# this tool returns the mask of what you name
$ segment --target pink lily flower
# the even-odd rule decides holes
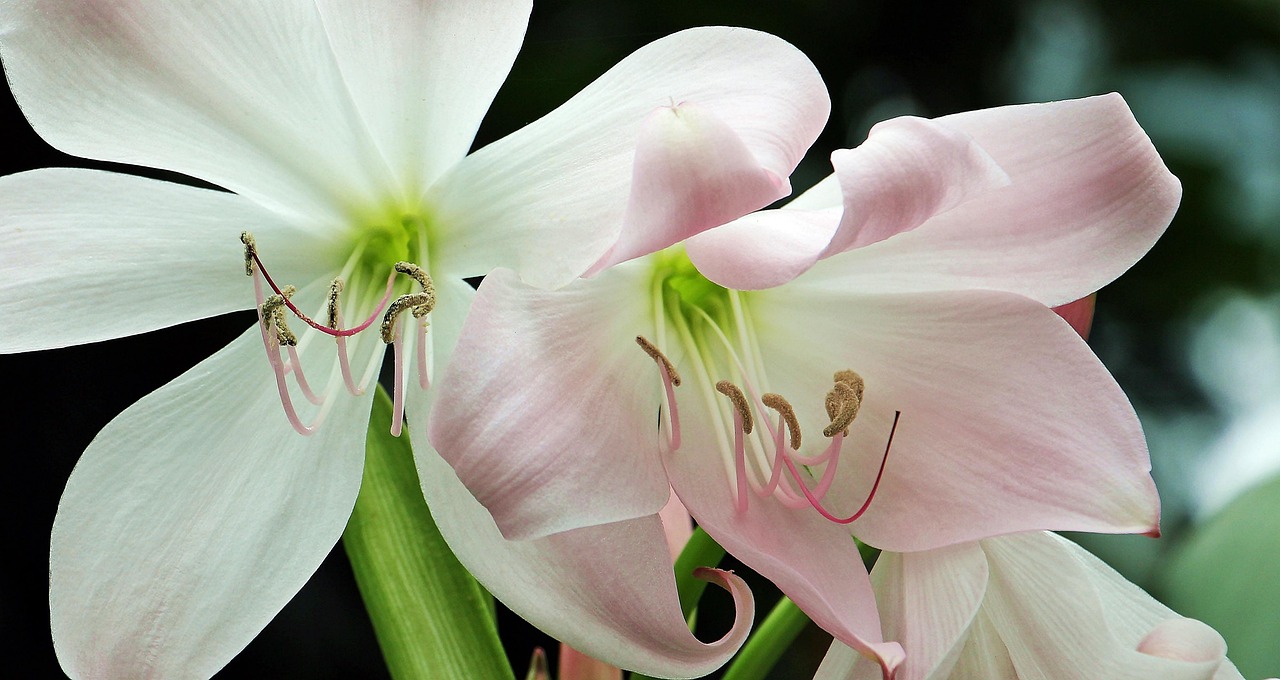
[[[1204,623],[1180,617],[1081,547],[1048,531],[991,538],[924,552],[882,553],[871,574],[885,627],[909,651],[897,680],[938,680],[972,678],[987,680],[1098,680],[1241,680],[1241,674],[1227,658],[1223,637]],[[848,647],[836,641],[823,662],[814,680],[862,680],[879,677],[878,669]]]
[[[553,113],[468,156],[476,130],[522,44],[530,10],[528,0],[287,0],[223,3],[164,0],[85,2],[17,0],[0,4],[0,56],[15,96],[34,128],[53,146],[77,156],[175,171],[227,189],[221,192],[96,170],[46,169],[0,178],[0,352],[24,352],[126,336],[235,310],[258,308],[262,323],[113,420],[87,449],[67,483],[52,533],[50,603],[53,640],[62,667],[72,678],[209,677],[242,649],[303,585],[343,532],[360,487],[371,390],[388,342],[396,354],[396,407],[421,429],[434,394],[429,385],[446,363],[474,292],[464,280],[503,264],[546,286],[567,281],[638,246],[621,236],[639,233],[655,248],[768,205],[789,192],[786,178],[826,122],[830,102],[816,69],[798,50],[777,38],[746,29],[702,28],[673,35],[640,49]],[[669,598],[634,599],[624,616],[598,615],[601,604],[584,597],[530,605],[590,624],[620,657],[652,672],[703,674],[723,663],[741,641],[751,617],[749,595],[732,576],[713,574],[744,599],[742,631],[711,647],[693,638],[680,614],[660,524],[634,521],[643,538],[594,559],[603,578],[648,559],[649,532],[661,557],[642,567],[638,593],[668,586]],[[443,532],[465,541],[489,514],[472,504],[436,510]],[[575,546],[559,567],[572,572],[587,553]],[[435,458],[421,436],[417,454]]]
[[[877,125],[864,145],[832,154],[836,173],[782,209],[759,212],[651,255],[618,264],[553,292],[530,286],[514,272],[498,269],[481,284],[429,424],[433,443],[509,541],[488,549],[535,552],[530,545],[654,518],[672,486],[696,521],[735,556],[770,579],[834,638],[878,662],[887,677],[901,661],[901,648],[883,637],[870,582],[851,537],[893,551],[928,550],[1013,532],[1046,529],[1155,533],[1159,506],[1141,428],[1124,394],[1074,330],[1049,309],[1087,296],[1131,266],[1167,228],[1181,191],[1118,94],[1088,99],[975,111],[932,120],[900,119]],[[484,559],[459,545],[464,564]],[[428,487],[445,476],[436,469],[423,476]]]

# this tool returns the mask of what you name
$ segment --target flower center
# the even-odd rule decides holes
[[[386,345],[393,346],[394,375],[392,435],[401,434],[406,387],[406,325],[412,326],[408,343],[415,348],[419,388],[426,390],[430,384],[432,346],[427,332],[428,318],[436,304],[435,286],[427,270],[411,261],[429,262],[427,223],[417,217],[406,217],[391,221],[378,221],[354,234],[346,260],[338,275],[329,281],[318,310],[309,315],[293,299],[298,290],[294,285],[279,285],[270,275],[252,233],[241,233],[245,257],[245,273],[253,279],[262,339],[286,417],[297,432],[308,436],[318,428],[343,386],[351,395],[362,395],[376,377]],[[329,362],[329,376],[321,390],[314,390],[304,374],[301,356],[316,339],[334,344],[336,362]],[[317,408],[310,422],[304,423],[294,404],[292,388]],[[352,356],[362,359],[366,369],[358,381],[352,370]],[[353,309],[359,322],[347,326],[345,313]],[[307,290],[316,290],[324,280],[317,278]],[[288,376],[293,375],[294,388],[290,387]],[[303,324],[290,326],[291,319]]]
[[[656,363],[664,384],[667,405],[663,422],[668,435],[667,448],[671,454],[680,448],[680,420],[674,388],[682,383],[663,346],[680,351],[683,366],[709,411],[728,479],[732,480],[736,510],[746,512],[751,494],[774,499],[791,508],[811,507],[830,521],[848,525],[863,515],[870,505],[884,471],[899,415],[895,415],[877,475],[868,488],[862,506],[845,517],[830,511],[822,501],[834,484],[845,441],[862,405],[866,385],[861,376],[849,368],[835,371],[830,384],[813,386],[813,390],[825,390],[826,425],[821,433],[829,440],[816,455],[801,455],[802,437],[800,418],[786,397],[770,391],[768,375],[750,305],[750,293],[722,287],[702,277],[679,247],[662,252],[655,256],[651,289],[657,344],[638,336],[637,343]]]

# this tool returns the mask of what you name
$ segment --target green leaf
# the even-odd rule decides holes
[[[1280,557],[1280,476],[1243,495],[1190,534],[1189,538],[1166,564],[1160,581],[1166,596],[1166,603],[1183,615],[1201,620],[1217,629],[1228,642],[1228,655],[1246,677],[1280,676],[1280,629],[1276,626],[1280,605],[1280,581],[1275,568]]]
[[[438,531],[422,495],[407,433],[398,438],[390,436],[391,400],[379,386],[370,420],[362,488],[342,539],[390,673],[397,680],[441,679],[511,680],[515,679],[497,634],[492,599],[457,560]]]
[[[734,658],[722,680],[763,680],[794,641],[809,623],[809,617],[785,595],[778,602]]]

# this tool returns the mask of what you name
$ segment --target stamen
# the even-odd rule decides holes
[[[247,276],[252,276],[254,272],[254,263],[257,259],[256,242],[250,231],[241,231],[240,239],[244,246],[244,258],[245,272]]]
[[[262,305],[262,316],[268,325],[272,327],[280,345],[294,347],[298,341],[296,335],[289,329],[284,312],[284,305],[297,289],[291,285],[285,285],[278,294],[268,297]]]
[[[787,467],[800,488],[809,504],[825,518],[837,524],[849,524],[860,518],[869,507],[877,491],[885,469],[889,452],[901,413],[895,410],[895,415],[878,472],[868,495],[861,507],[849,517],[841,518],[834,515],[822,506],[820,498],[803,483],[800,472],[790,457],[784,457],[783,462]]]
[[[716,383],[716,389],[730,399],[734,407],[733,417],[734,425],[734,462],[736,482],[736,497],[735,506],[737,511],[741,513],[746,511],[748,507],[748,501],[749,481],[747,475],[745,455],[745,435],[751,431],[751,415],[747,407],[747,403],[740,389],[728,381],[723,380]]]
[[[676,386],[681,386],[681,379],[674,366],[661,350],[660,350],[644,337],[637,335],[635,340],[642,350],[662,366],[670,377],[671,383]]]
[[[403,369],[404,365],[403,354],[403,334],[398,332],[393,339],[394,384],[393,393],[393,411],[390,432],[392,436],[400,437],[405,407],[404,400],[404,380]]]
[[[670,428],[668,446],[670,452],[674,452],[679,449],[681,442],[681,432],[678,407],[673,387],[681,385],[681,379],[674,366],[662,351],[644,337],[637,335],[635,340],[642,350],[653,359],[658,366],[663,382],[666,399],[668,407]]]
[[[428,323],[424,321],[420,323],[418,327],[416,340],[418,375],[420,388],[424,390],[429,389],[430,385],[430,378],[427,361],[427,327]]]
[[[826,397],[826,406],[831,422],[823,431],[824,436],[833,438],[837,434],[847,435],[849,426],[855,418],[860,408],[861,402],[861,393],[849,383],[844,381],[837,381]]]
[[[397,318],[404,310],[409,309],[415,318],[421,319],[432,311],[436,302],[436,298],[433,283],[429,275],[418,266],[408,262],[398,262],[394,267],[395,271],[409,276],[418,282],[422,287],[422,292],[402,295],[394,300],[387,309],[381,328],[381,336],[384,342],[390,344],[394,342],[396,338],[394,327]]]
[[[295,379],[305,398],[313,404],[317,405],[321,405],[324,401],[323,397],[317,396],[310,387],[308,382],[303,372],[302,366],[295,345],[288,345],[288,351],[290,359],[290,364],[286,371],[291,370],[295,373]]]
[[[331,282],[326,309],[327,325],[331,328],[337,329],[339,324],[339,312],[338,308],[339,300],[339,296],[344,287],[344,281],[340,278],[336,278]]]
[[[745,434],[750,434],[754,426],[753,419],[746,398],[740,389],[732,383],[726,380],[722,380],[716,383],[716,390],[728,397],[739,414],[742,421],[742,429]]]
[[[790,437],[790,445],[793,450],[799,450],[802,441],[800,425],[792,406],[784,397],[775,393],[766,393],[761,398],[762,403],[766,406],[779,412],[781,419],[785,424]]]

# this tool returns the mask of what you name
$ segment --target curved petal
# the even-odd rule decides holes
[[[736,606],[735,625],[722,639],[709,644],[700,643],[690,632],[681,613],[661,520],[653,516],[568,531],[528,541],[506,541],[486,511],[467,491],[444,460],[429,450],[414,452],[427,500],[440,530],[459,559],[489,591],[520,616],[556,638],[593,657],[647,675],[682,678],[701,677],[722,665],[738,650],[749,632],[755,605],[743,583],[731,575],[722,576],[731,584]]]
[[[675,105],[660,108],[644,120],[637,140],[630,196],[619,239],[584,275],[591,276],[609,266],[651,253],[683,240],[688,236],[722,224],[767,205],[789,193],[789,183],[760,164],[733,130],[714,116],[693,105]]]
[[[389,172],[352,101],[314,2],[285,0],[268,3],[209,3],[186,0],[63,3],[50,0],[15,0],[0,7],[0,54],[15,97],[36,132],[58,149],[81,157],[168,169],[212,182],[280,210],[332,218],[357,205],[388,198],[382,194],[392,185]]]
[[[787,177],[824,126],[830,103],[817,69],[797,49],[775,37],[747,29],[710,27],[691,29],[660,39],[635,52],[558,109],[519,131],[472,154],[433,187],[428,200],[441,211],[440,224],[451,230],[440,254],[471,275],[486,274],[496,261],[519,272],[529,283],[543,288],[560,285],[582,274],[618,240],[631,192],[635,148],[642,120],[660,107],[688,103],[728,125],[763,168],[779,178]]]
[[[522,42],[531,8],[530,0],[480,0],[458,1],[384,0],[374,3],[325,0],[317,3],[328,37],[352,100],[395,177],[399,179],[403,196],[415,203],[427,186],[466,154],[485,113],[509,71]]]
[[[838,207],[816,210],[781,209],[757,211],[725,225],[693,236],[685,244],[689,259],[706,278],[722,286],[739,290],[755,290],[775,287],[792,280],[810,268],[830,242],[840,223],[842,211]]]
[[[1055,307],[1052,310],[1069,323],[1083,339],[1088,339],[1091,330],[1096,304],[1096,293],[1069,303]]]
[[[937,675],[928,680],[1021,680],[1017,670],[996,628],[984,611],[980,610],[971,625],[965,645],[950,675]]]
[[[986,590],[988,573],[986,557],[977,543],[968,543],[940,549],[915,553],[881,553],[871,575],[887,637],[898,640],[906,651],[906,659],[895,675],[895,680],[919,680],[925,678],[947,678],[960,656]],[[879,667],[834,645],[823,662],[816,680],[874,680],[880,677]]]
[[[1105,611],[1125,607],[1127,603],[1104,599],[1097,580],[1124,580],[1116,573],[1105,574],[1086,568],[1080,557],[1085,551],[1063,539],[1044,532],[992,538],[982,542],[991,566],[991,582],[984,608],[1005,644],[1021,678],[1041,678],[1058,680],[1106,678],[1167,678],[1181,680],[1210,680],[1224,663],[1225,646],[1219,636],[1215,654],[1183,660],[1144,653],[1117,636]],[[1196,629],[1197,646],[1203,646],[1205,630]],[[1209,628],[1210,637],[1218,636]]]
[[[1159,508],[1141,428],[1125,395],[1078,335],[1052,311],[1027,298],[994,291],[960,291],[890,295],[835,293],[801,286],[804,276],[788,286],[750,294],[748,301],[753,317],[768,320],[759,333],[760,350],[774,383],[768,388],[790,399],[807,431],[825,426],[823,400],[834,371],[851,368],[865,379],[866,391],[826,506],[842,516],[861,506],[881,465],[895,411],[902,411],[881,483],[865,515],[851,525],[855,536],[875,546],[894,551],[924,550],[1000,534],[1043,528],[1117,532],[1154,532]]]
[[[1089,295],[1124,272],[1148,250],[1168,225],[1181,197],[1180,183],[1168,171],[1119,94],[1095,98],[982,110],[936,119],[936,123],[971,136],[1009,175],[1011,183],[939,214],[917,229],[821,262],[813,269],[830,277],[834,286],[869,292],[891,292],[983,288],[1015,292],[1055,307]]]
[[[438,388],[429,426],[430,439],[470,491],[486,506],[507,538],[530,538],[579,527],[657,514],[670,495],[658,454],[657,417],[661,385],[654,362],[636,346],[635,337],[654,325],[648,314],[648,272],[646,267],[615,267],[595,279],[578,281],[554,293],[524,285],[510,270],[497,270],[487,276],[478,291],[443,381]]]
[[[824,630],[860,652],[878,660],[887,678],[902,659],[902,648],[896,643],[883,641],[871,583],[858,550],[847,529],[828,522],[815,513],[790,509],[771,498],[761,498],[750,491],[746,511],[737,510],[734,490],[736,483],[724,458],[731,444],[722,438],[728,431],[728,414],[708,399],[714,390],[706,376],[686,376],[679,403],[684,422],[682,447],[664,456],[672,487],[698,524],[733,556],[770,580]]]
[[[50,553],[50,610],[54,645],[64,670],[73,678],[209,677],[236,655],[298,591],[340,537],[359,491],[371,391],[360,400],[340,392],[315,436],[298,436],[283,416],[256,326],[212,357],[133,405],[109,424],[89,446],[68,480],[53,528]],[[313,344],[302,356],[314,362],[333,350]]]
[[[844,212],[840,227],[821,257],[878,242],[896,234],[915,229],[930,218],[994,189],[1009,185],[1010,179],[995,161],[967,135],[929,120],[913,117],[904,117],[883,122],[872,128],[866,142],[856,148],[832,152],[832,163],[842,189]]]
[[[243,246],[238,237],[244,229],[252,229],[264,244],[275,244],[268,256],[274,273],[298,284],[322,277],[329,267],[317,267],[317,262],[333,262],[331,246],[303,232],[241,196],[107,172],[70,169],[46,169],[0,177],[0,267],[6,274],[0,282],[0,327],[4,327],[0,351],[17,352],[52,348],[131,335],[255,305],[251,282],[243,273]]]

